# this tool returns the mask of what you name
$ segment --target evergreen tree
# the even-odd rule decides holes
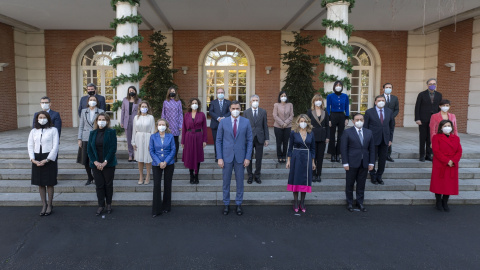
[[[149,56],[151,59],[151,65],[143,67],[145,72],[148,74],[141,91],[141,98],[149,102],[153,111],[153,116],[157,119],[161,117],[162,108],[168,89],[172,86],[176,86],[173,81],[173,74],[179,70],[169,68],[171,62],[171,58],[168,54],[167,44],[163,41],[167,38],[161,34],[161,31],[157,31],[149,37],[149,44],[153,49],[154,54]]]
[[[311,107],[311,100],[315,92],[313,85],[313,77],[315,74],[312,68],[317,65],[312,60],[319,57],[317,56],[308,54],[309,50],[302,47],[312,42],[313,40],[312,36],[301,37],[300,33],[294,31],[294,41],[283,41],[286,46],[293,46],[293,50],[286,53],[282,54],[282,63],[288,66],[287,75],[284,81],[285,83],[282,90],[286,92],[290,102],[294,104],[294,114],[297,115],[307,112]]]

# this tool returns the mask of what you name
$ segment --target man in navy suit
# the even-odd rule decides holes
[[[223,88],[217,88],[217,99],[213,100],[210,104],[209,108],[209,112],[208,112],[211,117],[210,128],[211,128],[214,142],[216,142],[217,131],[220,121],[231,115],[229,107],[230,107],[231,103],[229,100],[224,100],[224,93],[225,93]],[[216,143],[214,143],[215,161],[218,162]]]
[[[385,107],[385,95],[380,95],[375,98],[375,107],[368,109],[365,113],[365,122],[364,127],[371,130],[373,134],[375,146],[375,156],[378,157],[378,170],[373,169],[370,172],[372,184],[384,184],[382,177],[387,159],[388,147],[392,145],[395,124],[392,111],[388,108]]]
[[[102,110],[106,112],[106,104],[105,97],[97,94],[96,92],[97,88],[95,84],[91,83],[90,82],[87,86],[87,91],[88,95],[82,97],[79,103],[78,114],[79,118],[82,110],[89,107],[88,102],[88,98],[91,96],[95,95],[97,98],[98,102],[97,107]]]
[[[53,126],[57,128],[59,136],[61,135],[62,121],[59,113],[50,109],[51,105],[51,102],[49,96],[45,96],[41,98],[41,103],[40,103],[42,110],[48,113],[49,113]],[[32,128],[34,128],[35,124],[35,120],[37,116],[38,112],[34,113]]]
[[[253,140],[252,129],[249,120],[240,116],[240,111],[241,107],[239,102],[235,100],[230,106],[231,116],[226,118],[221,121],[218,127],[218,131],[216,141],[218,164],[223,170],[223,197],[224,207],[223,214],[227,216],[229,212],[230,196],[230,185],[233,168],[235,170],[236,186],[236,212],[239,216],[243,214],[241,205],[243,201],[244,181],[244,168],[250,164],[252,153]]]
[[[353,190],[355,182],[357,183],[356,190],[356,197],[357,205],[361,211],[365,212],[367,211],[363,204],[364,200],[364,194],[366,179],[369,170],[374,169],[375,157],[375,148],[372,131],[364,128],[364,118],[362,114],[358,113],[354,115],[353,120],[355,127],[351,128],[345,130],[341,138],[341,153],[343,166],[346,171],[346,189],[345,189],[347,205],[347,210],[353,213]]]

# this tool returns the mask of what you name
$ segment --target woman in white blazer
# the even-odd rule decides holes
[[[35,124],[29,135],[28,142],[28,151],[30,160],[32,163],[32,169],[31,184],[39,186],[39,192],[43,206],[39,216],[47,216],[51,214],[53,209],[53,205],[54,187],[57,183],[57,173],[56,158],[58,153],[59,141],[59,137],[57,129],[54,126],[48,113],[44,111],[41,111],[36,114]],[[48,190],[48,200],[47,202],[46,195]]]
[[[84,165],[87,173],[88,179],[85,185],[89,185],[93,182],[94,178],[91,169],[89,165],[89,160],[87,150],[87,146],[89,138],[90,133],[94,128],[94,123],[96,118],[98,114],[104,112],[103,110],[97,107],[98,101],[96,96],[89,96],[88,103],[89,107],[81,110],[79,122],[78,133],[78,144],[79,148],[77,158],[77,163]]]

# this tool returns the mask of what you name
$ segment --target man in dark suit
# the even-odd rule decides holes
[[[101,109],[106,112],[106,104],[105,97],[97,94],[96,93],[97,88],[95,84],[91,83],[90,82],[87,86],[87,91],[88,95],[82,97],[79,103],[78,114],[80,118],[81,110],[89,107],[88,103],[88,99],[89,97],[94,95],[96,96],[98,101],[97,108]]]
[[[395,127],[395,117],[398,115],[399,111],[399,102],[397,97],[391,94],[393,87],[391,83],[385,83],[383,86],[386,103],[385,107],[390,109],[393,113],[393,118],[394,118],[393,122]],[[392,148],[391,144],[388,148],[387,157],[387,161],[393,162],[395,161],[391,158]]]
[[[250,164],[252,153],[252,144],[253,142],[251,126],[248,120],[240,116],[241,107],[239,102],[235,100],[230,106],[231,116],[226,118],[220,122],[218,129],[218,136],[216,142],[218,153],[218,166],[223,169],[223,199],[224,205],[223,214],[227,216],[229,212],[230,196],[230,186],[233,169],[235,170],[236,190],[236,197],[235,201],[237,206],[236,212],[239,216],[243,214],[243,210],[241,206],[243,200],[244,182],[244,168]]]
[[[224,99],[225,92],[223,88],[217,88],[217,99],[213,100],[210,104],[209,108],[209,112],[208,112],[211,117],[210,128],[211,128],[214,142],[216,142],[217,131],[220,121],[225,118],[231,116],[229,108],[232,103],[228,100]],[[216,143],[214,143],[215,158],[215,162],[218,162]]]
[[[419,127],[419,152],[420,156],[419,160],[424,163],[426,159],[427,160],[432,161],[432,151],[431,147],[429,123],[432,114],[438,113],[440,109],[439,104],[442,99],[442,94],[436,91],[437,87],[437,81],[434,77],[426,81],[427,83],[428,89],[419,93],[416,101],[415,108],[415,119],[416,123]]]
[[[250,122],[252,128],[253,140],[253,149],[255,153],[255,164],[256,168],[253,176],[252,169],[252,161],[247,168],[248,176],[247,183],[251,185],[254,177],[256,183],[261,184],[261,167],[262,163],[263,151],[264,146],[268,146],[269,138],[268,122],[267,118],[267,114],[265,110],[259,107],[259,95],[253,95],[250,99],[251,108],[245,110],[244,115]],[[253,151],[252,153],[252,160],[253,158]]]
[[[41,103],[40,103],[42,110],[48,113],[49,113],[52,123],[55,128],[57,128],[59,136],[61,135],[62,121],[59,113],[50,109],[51,105],[51,102],[49,96],[45,96],[41,98]],[[32,128],[36,127],[35,126],[35,120],[37,116],[38,112],[34,113]]]
[[[384,184],[382,177],[385,167],[388,148],[392,143],[394,130],[394,125],[393,114],[391,110],[385,107],[385,98],[382,94],[375,98],[375,107],[367,110],[364,117],[365,120],[364,125],[365,128],[371,130],[374,138],[375,150],[375,156],[378,157],[378,168],[377,172],[374,167],[370,172],[371,178],[371,182],[374,184]]]
[[[343,167],[346,171],[346,189],[345,189],[347,205],[347,210],[353,213],[353,189],[356,181],[356,199],[357,205],[361,211],[365,212],[367,211],[363,204],[364,200],[364,193],[367,175],[368,171],[373,169],[375,161],[375,147],[372,133],[370,130],[363,128],[364,122],[364,118],[362,114],[358,113],[353,117],[354,127],[345,130],[341,138],[341,151]]]

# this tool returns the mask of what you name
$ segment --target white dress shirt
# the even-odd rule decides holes
[[[35,153],[40,153],[40,145],[42,148],[42,153],[49,153],[47,159],[55,161],[58,153],[59,140],[58,130],[54,127],[43,129],[32,129],[29,135],[28,142],[28,151],[30,160],[35,159]]]
[[[237,133],[239,129],[239,122],[240,116],[239,116],[236,118],[234,118],[232,115],[231,117],[232,127],[232,131],[235,123],[235,119],[238,119],[237,120],[237,124],[236,122],[237,126]]]

